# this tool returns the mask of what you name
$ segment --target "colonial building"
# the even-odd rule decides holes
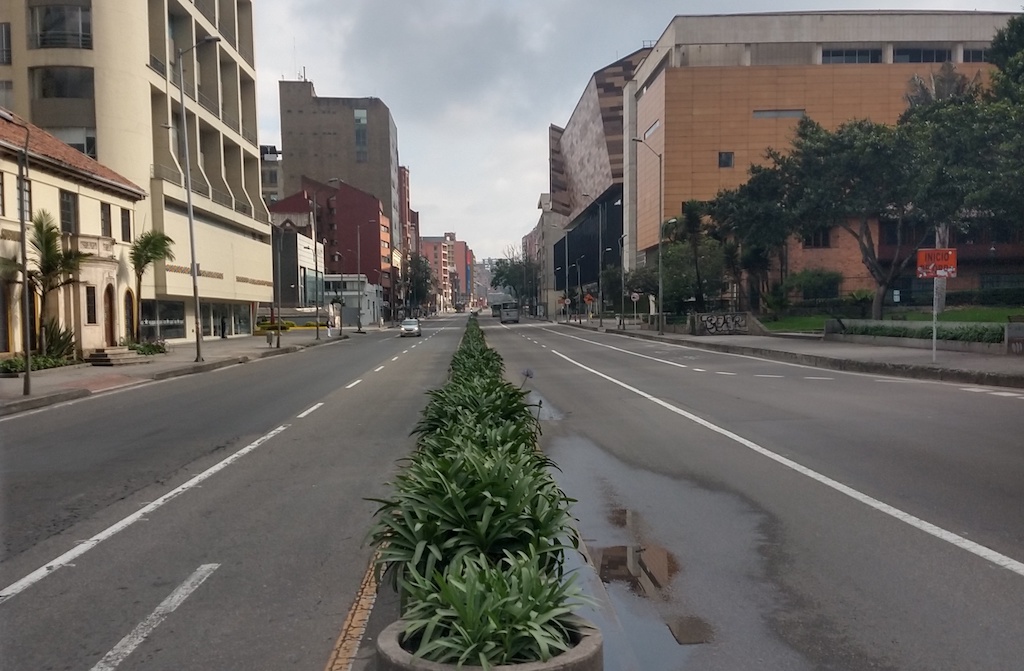
[[[29,307],[30,342],[34,350],[40,326],[55,318],[62,328],[74,331],[77,354],[84,357],[96,349],[117,345],[133,333],[136,310],[134,273],[129,259],[134,221],[145,194],[142,188],[42,129],[14,116],[12,121],[0,118],[0,257],[21,262],[21,198],[18,191],[20,158],[27,152],[28,170],[24,195],[29,271],[37,270],[39,257],[32,244],[32,217],[48,214],[60,231],[59,247],[63,250],[77,250],[88,254],[72,278],[73,283],[52,291],[46,298],[46,314],[40,314],[43,298],[32,291]],[[0,357],[24,351],[21,273],[9,272],[0,277]]]

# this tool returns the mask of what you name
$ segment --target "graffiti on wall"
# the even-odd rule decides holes
[[[735,313],[707,313],[698,315],[698,335],[716,335],[749,334],[749,330],[747,314],[743,312]]]

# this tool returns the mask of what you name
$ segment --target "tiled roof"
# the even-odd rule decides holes
[[[0,142],[20,149],[25,143],[25,129],[21,124],[30,129],[28,147],[30,166],[30,176],[33,161],[41,160],[79,174],[84,178],[93,178],[108,182],[120,188],[139,193],[139,198],[145,198],[146,191],[111,169],[84,154],[42,129],[11,113],[17,123],[12,122],[0,117]]]

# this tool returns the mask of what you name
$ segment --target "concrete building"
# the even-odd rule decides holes
[[[893,124],[906,108],[904,93],[913,74],[925,77],[949,60],[967,77],[989,71],[985,52],[998,29],[1004,26],[1012,14],[968,11],[840,11],[674,17],[627,85],[624,97],[624,237],[627,268],[646,263],[657,248],[659,222],[676,215],[688,199],[707,200],[746,181],[749,165],[762,162],[766,148],[787,149],[797,120],[806,115],[830,130],[855,117]],[[792,240],[788,261],[790,273],[811,267],[839,269],[848,276],[842,291],[872,286],[852,237],[837,231],[816,241]],[[987,274],[1004,275],[1013,265],[999,262],[1024,259],[1024,250],[994,246],[996,259],[985,259]],[[950,281],[950,290],[983,281],[978,272]],[[880,258],[886,259],[885,238],[874,231]]]
[[[454,293],[452,282],[456,272],[453,234],[446,234],[442,236],[427,236],[421,237],[420,242],[421,255],[427,260],[431,270],[431,276],[434,283],[433,291],[435,296],[432,306],[433,310],[439,312],[449,311],[454,308],[453,297]]]
[[[264,202],[267,206],[281,199],[285,192],[282,154],[276,146],[270,145],[260,145],[261,171],[261,194]]]
[[[387,265],[395,268],[395,276],[399,278],[404,261],[404,226],[408,221],[408,215],[403,218],[397,127],[389,109],[381,99],[370,97],[352,98],[318,97],[310,80],[279,82],[280,110],[285,194],[300,190],[303,177],[323,183],[336,179],[372,195],[380,201],[389,226],[395,225],[396,229],[388,240],[389,258]],[[386,301],[401,303],[400,285],[395,285]]]
[[[622,223],[621,212],[624,156],[623,89],[650,51],[645,47],[596,71],[591,77],[565,127],[551,125],[549,129],[549,192],[541,195],[538,205],[541,212],[537,225],[523,241],[529,257],[539,261],[542,269],[540,281],[542,310],[549,316],[559,309],[559,298],[569,294],[571,300],[578,301],[579,285],[596,288],[600,268],[620,266]]]
[[[157,325],[153,337],[176,339],[194,337],[197,322],[192,297],[191,258],[183,143],[188,142],[201,311],[200,328],[203,335],[217,335],[224,316],[242,333],[251,332],[252,316],[259,302],[271,300],[270,218],[261,198],[251,0],[167,0],[163,2],[95,2],[88,0],[60,3],[13,0],[0,4],[0,22],[9,32],[10,60],[0,62],[0,78],[13,110],[147,190],[149,197],[133,220],[132,238],[147,230],[162,231],[175,240],[175,263],[158,263],[143,285],[142,314]],[[183,51],[183,83],[178,74],[178,51]]]
[[[77,282],[54,290],[46,297],[48,314],[41,314],[41,296],[30,295],[29,312],[30,342],[35,349],[38,327],[54,317],[63,328],[74,330],[77,354],[84,357],[96,349],[118,345],[132,334],[137,310],[134,273],[129,256],[134,222],[145,195],[142,188],[37,127],[15,116],[13,121],[0,120],[0,258],[20,260],[21,232],[20,228],[19,159],[27,144],[28,164],[25,217],[28,229],[29,270],[36,268],[38,259],[32,247],[32,216],[48,212],[62,233],[58,244],[65,250],[76,250],[89,254],[73,278]],[[24,350],[20,273],[0,274],[0,358]]]

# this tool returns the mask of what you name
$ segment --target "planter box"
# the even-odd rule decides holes
[[[581,639],[572,649],[545,662],[537,662],[513,665],[492,666],[493,671],[603,671],[603,639],[599,630],[591,623],[584,620]],[[399,638],[406,624],[400,620],[391,624],[382,631],[377,640],[377,671],[450,671],[463,670],[480,667],[458,667],[453,664],[442,664],[421,659],[404,650],[399,643]]]

